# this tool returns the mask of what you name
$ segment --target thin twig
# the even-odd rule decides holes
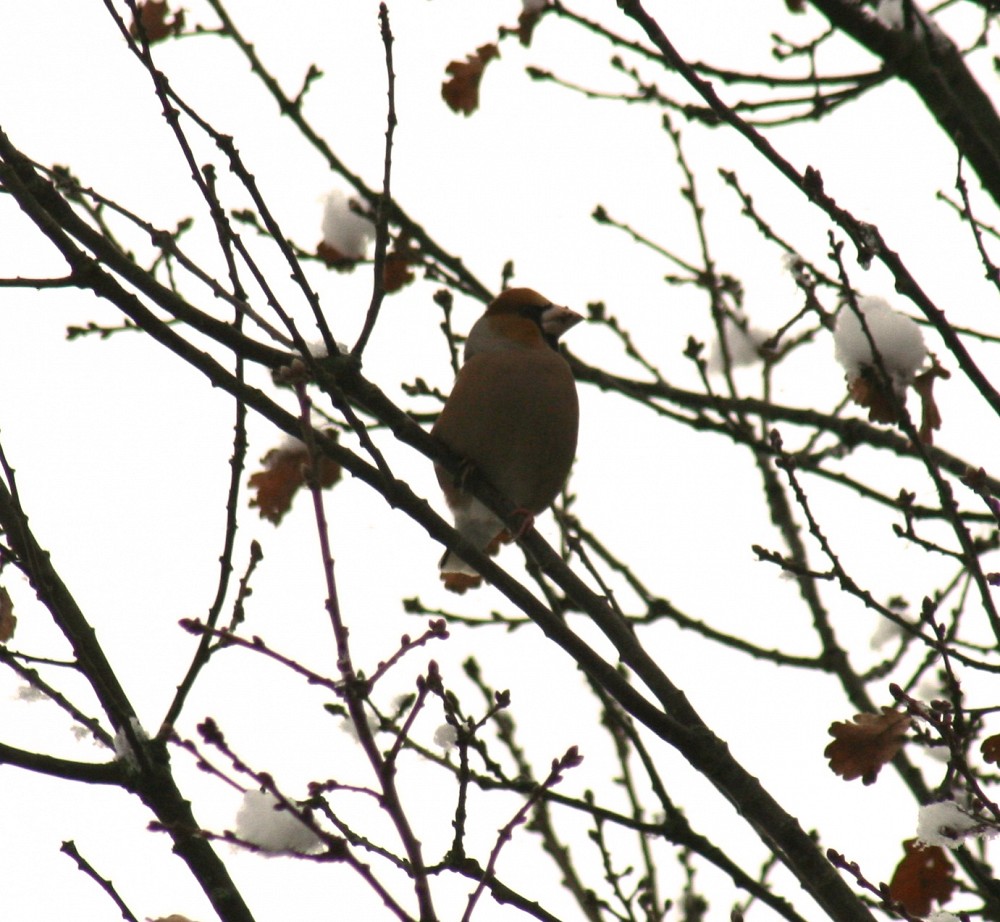
[[[387,77],[387,126],[385,134],[385,148],[382,193],[376,205],[376,238],[373,265],[373,284],[372,297],[362,330],[352,350],[352,355],[360,359],[375,326],[385,294],[384,274],[389,233],[388,227],[391,197],[391,169],[393,136],[397,121],[395,106],[395,75],[393,67],[392,50],[393,41],[386,4],[380,2],[379,9],[380,30],[385,53],[385,62]]]
[[[98,884],[107,894],[121,913],[121,917],[129,922],[138,922],[138,920],[118,893],[113,883],[108,879],[101,876],[96,870],[79,852],[74,841],[68,840],[63,842],[60,851],[72,858],[76,863],[79,869]]]

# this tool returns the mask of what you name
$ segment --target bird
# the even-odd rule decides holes
[[[437,464],[435,473],[460,535],[488,554],[496,554],[500,544],[517,538],[532,524],[534,516],[549,507],[562,489],[575,458],[579,419],[579,405],[574,376],[558,345],[560,336],[583,319],[579,313],[555,304],[530,288],[509,288],[496,297],[472,327],[466,340],[462,365],[431,434],[471,465],[524,514],[524,522],[516,535],[508,533],[501,519],[463,488],[463,474],[456,477]],[[440,575],[446,589],[460,593],[481,585],[481,574],[449,548],[440,561]]]

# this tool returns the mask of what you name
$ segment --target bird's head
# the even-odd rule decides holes
[[[554,304],[530,288],[512,288],[504,291],[489,305],[484,315],[473,327],[466,344],[465,358],[485,349],[516,347],[549,347],[556,349],[560,336],[583,319],[581,315],[566,307]]]

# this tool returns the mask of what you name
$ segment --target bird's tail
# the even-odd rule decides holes
[[[504,527],[502,521],[477,500],[473,499],[467,506],[455,509],[455,527],[465,539],[488,554],[493,555],[497,553],[501,542],[510,540],[509,534]],[[481,583],[482,579],[478,571],[452,550],[447,549],[438,565],[445,588],[460,594],[471,588],[477,588]]]

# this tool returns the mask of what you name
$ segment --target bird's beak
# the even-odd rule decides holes
[[[541,313],[541,328],[546,335],[557,339],[570,328],[583,320],[581,315],[564,306],[552,305]]]

